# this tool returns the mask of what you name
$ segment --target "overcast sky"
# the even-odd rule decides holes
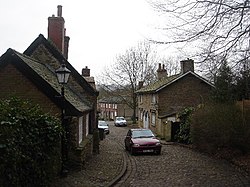
[[[0,38],[0,56],[9,48],[22,52],[34,41],[39,34],[43,34],[47,38],[48,17],[52,16],[52,14],[57,15],[57,5],[62,5],[62,15],[65,19],[66,35],[70,37],[69,50],[69,57],[68,61],[81,73],[81,69],[86,66],[90,68],[92,76],[97,78],[105,66],[114,63],[115,56],[122,53],[130,47],[135,46],[138,42],[147,38],[149,34],[153,32],[153,24],[155,20],[155,15],[151,8],[145,0],[90,0],[86,1],[82,0],[44,0],[40,1],[30,0],[12,0],[4,1],[2,0],[0,4],[0,21],[1,25]]]

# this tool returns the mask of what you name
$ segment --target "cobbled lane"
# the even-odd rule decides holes
[[[105,136],[107,137],[100,142],[100,154],[96,155],[87,162],[86,162],[82,171],[71,171],[68,177],[56,181],[54,186],[67,187],[101,187],[105,186],[124,187],[142,187],[146,186],[163,187],[223,187],[244,187],[250,186],[250,177],[244,173],[238,170],[225,160],[217,160],[206,155],[200,153],[191,149],[174,144],[163,142],[162,153],[161,155],[131,155],[125,151],[124,144],[124,139],[128,130],[132,126],[126,127],[115,127],[113,122],[109,122],[110,126],[110,134]]]
[[[163,144],[161,155],[130,155],[124,150],[127,160],[127,170],[122,179],[113,186],[129,186],[133,187],[142,186],[161,186],[159,187],[168,186],[188,186],[207,187],[211,186],[216,187],[228,186],[229,187],[250,186],[250,178],[246,174],[239,171],[229,163],[223,160],[217,160],[206,155],[200,153],[191,149],[174,144]],[[112,134],[109,138],[116,140],[123,146],[123,140],[127,132],[128,128],[118,127],[113,128],[111,123]]]

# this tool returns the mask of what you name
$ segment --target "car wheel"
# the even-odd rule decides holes
[[[125,144],[125,150],[128,151],[129,149]]]
[[[156,151],[155,153],[156,155],[160,155],[161,153],[161,151]]]
[[[132,147],[130,149],[130,154],[132,155],[136,154],[135,153]]]

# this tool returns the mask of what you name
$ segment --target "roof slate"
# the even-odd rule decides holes
[[[37,50],[39,46],[43,45],[52,55],[59,63],[64,63],[69,70],[70,70],[73,77],[75,77],[79,84],[83,87],[84,87],[85,91],[89,92],[90,94],[98,96],[99,92],[84,79],[79,73],[65,58],[62,54],[62,53],[58,51],[58,50],[51,41],[47,40],[42,34],[39,34],[39,35],[24,52],[25,55],[30,56]],[[41,57],[40,55],[39,59]]]
[[[138,90],[136,93],[144,93],[149,92],[147,93],[154,92],[163,86],[167,84],[181,76],[181,74],[177,74],[169,77],[165,77],[153,83]]]
[[[190,74],[194,76],[204,82],[212,87],[214,87],[214,85],[213,84],[209,82],[205,79],[197,74],[191,71],[190,71],[183,74],[179,74],[173,75],[169,77],[164,77],[156,82],[144,87],[135,92],[138,93],[153,93],[157,92],[171,84],[178,80],[187,75]]]
[[[25,55],[13,50],[14,55],[15,54],[26,64],[38,75],[51,87],[56,90],[56,91],[58,94],[58,96],[60,96],[61,90],[61,85],[58,83],[56,75],[49,66],[39,62]],[[82,112],[83,111],[89,110],[92,108],[85,103],[72,91],[70,89],[67,85],[64,86],[65,90],[65,99],[74,106],[77,110]]]

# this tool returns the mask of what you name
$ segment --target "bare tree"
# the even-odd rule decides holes
[[[101,85],[107,90],[114,96],[118,97],[133,110],[133,114],[132,118],[135,122],[136,116],[137,98],[135,92],[138,88],[139,82],[144,82],[144,84],[148,84],[155,80],[156,78],[157,56],[156,52],[153,50],[151,45],[147,42],[141,42],[135,47],[131,47],[130,49],[126,50],[124,54],[121,54],[116,57],[116,62],[111,66],[106,69],[104,74],[102,78]]]
[[[163,64],[164,64],[165,68],[167,72],[168,77],[169,76],[178,74],[180,71],[180,65],[178,59],[179,58],[173,57],[169,56],[171,57],[165,58],[167,57],[161,58],[160,62]]]
[[[238,63],[242,63],[249,59],[249,55],[250,19],[250,0],[156,0],[150,2],[156,10],[162,14],[166,20],[165,25],[159,28],[165,33],[165,38],[159,40],[151,39],[155,42],[160,44],[183,43],[197,42],[204,48],[206,48],[206,53],[203,53],[201,61],[205,61],[217,55],[233,62]]]

